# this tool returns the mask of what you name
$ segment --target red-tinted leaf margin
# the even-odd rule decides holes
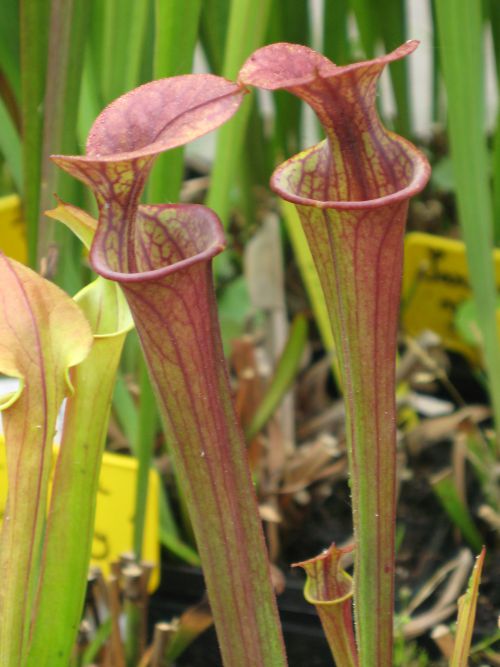
[[[73,161],[104,162],[129,161],[136,158],[153,156],[198,138],[220,126],[236,112],[245,92],[242,87],[221,77],[209,74],[191,74],[161,79],[145,84],[121,96],[107,106],[95,120],[88,137],[85,156],[75,156]],[[64,162],[73,160],[70,156],[52,156],[56,163],[60,157]]]
[[[389,54],[375,59],[338,67],[322,55],[307,47],[286,43],[278,43],[261,48],[248,59],[240,71],[239,80],[242,85],[252,85],[271,90],[285,89],[307,102],[317,114],[325,130],[328,140],[289,159],[276,169],[271,180],[271,187],[283,198],[293,203],[317,207],[351,210],[385,206],[405,200],[422,190],[429,178],[430,168],[426,159],[411,143],[384,128],[380,121],[375,105],[376,85],[385,65],[408,55],[416,49],[419,42],[412,39]],[[367,165],[358,163],[367,147],[364,141],[373,134],[370,159],[380,160],[379,171],[361,196],[348,196],[337,188],[333,188],[336,197],[328,197],[336,180],[349,180],[349,174],[354,182]],[[307,193],[307,184],[298,191],[289,181],[290,173],[312,157],[316,160],[315,171],[320,174],[322,184],[315,184],[319,193]],[[389,159],[406,160],[405,170],[393,171],[384,167],[385,157]],[[345,175],[335,166],[336,162],[348,168]],[[357,131],[359,138],[352,132]]]
[[[0,372],[20,379],[20,387],[11,398],[0,402],[3,417],[9,489],[5,514],[0,537],[0,572],[3,583],[0,592],[0,663],[7,665],[24,665],[40,569],[40,556],[46,524],[46,511],[52,455],[52,443],[58,413],[63,399],[74,391],[69,376],[69,369],[81,363],[91,350],[92,340],[88,321],[75,303],[56,286],[21,264],[0,254]]]
[[[283,88],[307,102],[318,115],[326,134],[325,140],[291,158],[275,170],[270,186],[284,199],[296,205],[320,278],[338,353],[346,399],[347,433],[352,485],[353,516],[356,546],[355,557],[355,612],[360,664],[364,667],[385,667],[392,662],[392,626],[394,583],[395,466],[396,447],[394,386],[396,341],[401,280],[404,228],[409,198],[425,187],[430,171],[427,160],[411,143],[389,131],[381,124],[376,108],[376,84],[385,65],[412,52],[418,42],[408,42],[388,55],[365,62],[339,67],[307,47],[282,43],[264,47],[251,56],[240,71],[239,81],[244,85],[255,85],[272,90]]]
[[[418,40],[409,40],[390,53],[368,61],[361,61],[340,67],[321,54],[306,46],[285,42],[280,42],[262,47],[253,53],[244,64],[239,72],[238,79],[242,85],[250,85],[270,90],[288,89],[314,82],[318,78],[328,78],[337,76],[376,65],[384,66],[395,60],[398,60],[412,53],[419,45]]]
[[[332,544],[328,549],[318,556],[303,562],[293,564],[292,567],[301,567],[306,571],[307,577],[304,593],[306,600],[315,606],[336,663],[340,667],[357,667],[358,663],[352,616],[352,600],[353,594],[351,577],[341,568],[341,559],[343,555],[351,551],[353,547],[346,549],[339,548]]]
[[[158,152],[198,137],[225,121],[236,109],[244,92],[239,86],[208,75],[193,75],[166,80],[161,86],[163,115],[154,113],[156,134],[144,125],[146,100],[156,100],[157,86],[152,82],[114,102],[101,114],[91,130],[85,158],[56,156],[55,162],[91,187],[99,205],[99,224],[90,253],[91,262],[98,274],[121,283],[133,314],[171,446],[175,466],[185,488],[224,662],[228,665],[282,667],[286,662],[261,526],[241,432],[235,418],[218,325],[216,301],[212,283],[211,258],[225,247],[219,219],[206,207],[194,205],[138,205],[139,198],[154,158]],[[211,99],[210,87],[217,80],[225,92]],[[183,98],[170,95],[177,84],[187,93]],[[179,113],[168,113],[168,106],[173,104]],[[212,101],[200,103],[208,95]]]
[[[197,138],[216,128],[233,115],[240,105],[244,92],[241,86],[210,74],[199,74],[162,79],[143,85],[112,102],[98,117],[90,130],[86,156],[53,156],[53,161],[92,189],[99,205],[99,225],[92,248],[90,258],[97,272],[110,279],[135,280],[127,275],[140,272],[136,264],[136,248],[135,216],[140,196],[155,158],[159,153]],[[216,247],[207,252],[217,252],[223,242],[216,241]]]

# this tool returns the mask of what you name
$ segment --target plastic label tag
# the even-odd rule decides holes
[[[100,567],[106,577],[110,570],[110,563],[117,560],[121,553],[130,552],[133,541],[133,521],[135,506],[135,493],[137,473],[137,461],[131,457],[113,454],[105,452],[103,456],[97,499],[96,514],[91,564]],[[157,587],[159,580],[159,538],[158,533],[159,511],[159,478],[157,472],[151,469],[149,477],[149,486],[143,546],[143,559],[156,563],[152,573],[149,588],[151,592]],[[0,519],[3,515],[7,496],[7,477],[4,439],[0,435]],[[54,447],[54,460],[57,454],[57,447]]]
[[[411,336],[417,335],[426,329],[431,329],[441,336],[444,345],[450,350],[462,353],[472,361],[479,361],[479,351],[467,344],[459,334],[455,326],[455,316],[458,305],[472,296],[469,282],[465,246],[463,242],[422,233],[411,233],[406,236],[402,313],[402,323],[404,331]],[[500,250],[495,250],[494,257],[497,289],[500,289]]]
[[[18,195],[13,194],[8,196],[0,197],[0,248],[4,254],[22,263],[26,263],[27,257],[26,229],[21,214],[21,201]]]

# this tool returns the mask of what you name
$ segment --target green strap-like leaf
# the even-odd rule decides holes
[[[435,476],[431,481],[433,489],[440,501],[449,517],[457,527],[465,539],[474,550],[480,550],[482,542],[481,534],[475,524],[468,508],[461,499],[450,470],[447,470]]]
[[[22,190],[22,174],[21,151],[21,143],[19,135],[4,102],[0,97],[0,152],[2,153],[12,177],[15,186],[20,193]]]
[[[207,205],[218,213],[224,224],[228,223],[232,190],[234,186],[234,175],[237,169],[251,108],[251,99],[246,99],[239,113],[218,132],[216,155],[211,177],[211,185],[207,201]],[[231,5],[224,59],[223,75],[229,78],[235,78],[242,63],[249,54],[263,43],[266,32],[271,0],[262,0],[258,2],[251,0],[232,0]]]
[[[153,74],[155,79],[163,77],[174,76],[191,72],[192,65],[198,34],[198,26],[202,3],[201,0],[191,0],[183,5],[183,11],[179,11],[179,6],[169,0],[155,0],[155,39],[153,69]],[[178,200],[184,172],[184,149],[180,147],[160,156],[151,173],[148,185],[148,200],[159,203]]]
[[[27,228],[29,262],[32,267],[36,266],[38,235],[40,190],[42,162],[43,128],[43,104],[45,91],[50,9],[50,0],[26,0],[20,3],[21,95],[21,110],[23,134],[23,190],[24,212]]]
[[[496,427],[497,449],[500,453],[500,354],[499,335],[496,317],[496,290],[493,257],[493,211],[484,122],[484,80],[483,27],[480,3],[467,0],[438,0],[435,5],[439,35],[439,50],[448,100],[448,125],[453,171],[456,186],[459,220],[466,247],[470,280],[477,311],[478,324],[482,334],[484,349],[484,359],[487,372]]]
[[[76,304],[58,288],[22,265],[0,254],[0,372],[20,379],[21,389],[3,405],[3,412],[9,489],[1,536],[0,559],[0,575],[3,583],[0,589],[0,665],[24,666],[40,568],[40,554],[45,527],[48,487],[52,456],[52,443],[57,415],[64,397],[71,393],[72,389],[68,376],[68,369],[82,362],[89,352],[92,340],[88,322]]]
[[[94,527],[95,510],[101,460],[106,438],[110,406],[116,372],[125,338],[133,323],[126,301],[119,287],[99,277],[74,298],[90,323],[93,336],[93,344],[89,356],[72,371],[71,379],[75,392],[67,401],[61,445],[56,463],[33,619],[29,652],[26,667],[67,667],[81,616]],[[55,211],[50,212],[51,217],[63,220],[82,239],[91,237],[92,219],[73,207],[60,203]]]
[[[294,321],[284,350],[279,360],[272,379],[245,434],[248,441],[252,440],[266,424],[276,410],[295,377],[299,366],[307,339],[308,328],[307,319],[302,315],[298,315]]]

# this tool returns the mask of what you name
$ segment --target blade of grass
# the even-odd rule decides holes
[[[237,171],[251,107],[251,99],[246,99],[241,106],[239,112],[219,130],[215,156],[207,205],[217,213],[226,226],[230,211],[231,195],[234,183],[234,175]],[[263,43],[267,29],[270,6],[270,0],[263,0],[257,3],[252,0],[232,0],[231,5],[224,59],[223,76],[234,80],[246,57]]]
[[[269,139],[265,131],[263,118],[257,104],[251,104],[248,118],[244,134],[244,140],[242,152],[246,159],[240,159],[237,165],[237,171],[232,178],[236,186],[232,202],[242,220],[250,224],[257,219],[258,202],[254,194],[259,187],[267,189],[269,180],[276,161],[274,160],[275,149],[273,145],[274,141]],[[275,124],[275,128],[281,126],[286,133],[290,124],[285,111]],[[226,262],[229,254],[225,258]]]
[[[277,91],[273,97],[276,116],[273,131],[274,154],[271,169],[282,159],[299,151],[301,147],[301,123],[303,106],[300,100],[295,97],[291,98],[285,91]],[[310,40],[310,28],[309,11],[307,3],[291,3],[282,0],[273,3],[270,15],[268,35],[269,43],[282,41],[300,44],[308,44]],[[326,3],[325,11],[335,3]]]
[[[143,539],[144,515],[148,491],[149,469],[152,464],[152,451],[158,424],[158,415],[155,402],[151,398],[151,387],[148,379],[145,380],[142,356],[136,356],[138,341],[132,331],[127,340],[126,345],[135,361],[130,366],[129,371],[139,366],[141,385],[139,407],[135,403],[127,386],[122,372],[118,372],[114,391],[113,406],[117,418],[134,454],[139,461],[139,465],[136,488],[136,499],[134,529],[134,550],[137,554]],[[161,544],[180,559],[194,566],[198,566],[200,561],[196,551],[182,540],[169,503],[166,489],[160,485],[160,498],[159,528]],[[184,527],[188,535],[192,536],[192,530],[182,490],[174,470]],[[141,355],[140,349],[137,354]]]
[[[79,116],[79,137],[82,151],[84,150],[88,133],[95,118],[105,105],[102,86],[102,72],[103,68],[102,51],[102,46],[104,27],[104,4],[98,0],[93,0],[91,14],[82,80],[81,102]]]
[[[137,560],[141,561],[145,523],[148,492],[149,473],[152,462],[155,440],[159,423],[159,419],[153,392],[144,361],[141,358],[140,381],[140,400],[138,413],[137,434],[135,449],[138,460],[138,467],[136,487],[136,496],[134,518],[134,540],[133,547]]]
[[[104,104],[108,104],[115,98],[151,78],[151,71],[144,72],[144,61],[147,55],[149,46],[147,40],[150,33],[152,17],[152,0],[143,0],[139,2],[132,0],[109,0],[105,3],[95,0],[93,8],[92,28],[90,38],[92,44],[91,57],[95,77],[99,84],[99,94]]]
[[[431,118],[433,123],[443,122],[441,111],[440,99],[441,83],[441,61],[439,47],[439,41],[437,27],[436,6],[435,2],[431,2],[431,10],[433,30],[432,35],[432,109]]]
[[[123,372],[136,377],[139,367],[141,355],[142,354],[136,329],[129,334],[124,348],[124,352],[122,358],[122,368]]]
[[[175,521],[171,506],[170,505],[168,496],[165,490],[165,486],[162,484],[159,499],[159,510],[160,528],[162,529],[171,536],[177,540],[180,536],[178,527]]]
[[[299,99],[292,99],[280,90],[274,97],[275,117],[271,136],[266,132],[265,121],[257,104],[252,104],[246,128],[243,152],[245,159],[240,161],[239,169],[235,179],[238,183],[237,204],[239,211],[248,222],[256,219],[257,209],[254,193],[258,186],[267,188],[271,174],[276,162],[300,148],[302,106]],[[276,0],[270,5],[265,40],[270,43],[274,42],[309,43],[309,9],[307,3],[290,3],[285,0]]]
[[[149,474],[147,474],[151,465],[152,451],[158,418],[156,407],[147,402],[151,395],[151,387],[143,385],[141,389],[141,403],[139,409],[133,400],[124,380],[123,374],[118,372],[113,399],[114,410],[134,454],[139,459],[139,466],[136,489],[136,500],[134,528],[134,550],[136,554],[143,543],[144,515],[147,499]],[[177,557],[195,566],[199,565],[199,558],[195,550],[182,541],[176,522],[169,504],[169,500],[165,488],[161,484],[160,489],[160,507],[159,520],[160,542]],[[188,526],[188,534],[192,532],[189,525],[189,519],[186,511],[183,515]],[[183,507],[186,503],[181,496],[180,502]],[[148,424],[148,418],[151,418],[151,424],[156,425],[152,427]],[[178,484],[179,494],[183,493]]]
[[[366,0],[350,0],[350,5],[355,16],[360,36],[361,44],[367,58],[372,58],[375,54],[377,42],[381,38],[387,52],[395,48],[405,41],[405,5],[403,0],[384,0],[376,5]],[[393,63],[390,73],[397,110],[397,115],[395,119],[395,127],[397,131],[406,136],[411,134],[411,128],[407,68],[406,62],[401,61]]]
[[[500,71],[499,67],[500,61],[500,4],[495,0],[490,0],[489,7],[490,24],[492,32],[495,56],[495,60],[497,65],[497,76],[500,81]]]
[[[18,192],[22,192],[22,182],[21,143],[19,135],[6,107],[2,99],[0,97],[0,150],[7,164],[16,188]]]
[[[140,463],[144,458],[142,471],[139,465],[136,493],[137,501],[135,515],[139,517],[144,515],[144,507],[147,500],[147,489],[144,490],[149,476],[144,480],[145,475],[144,470],[148,471],[151,464],[150,459],[146,462],[141,442],[149,443],[150,452],[156,429],[149,429],[147,422],[147,416],[153,409],[145,407],[142,412],[137,408],[126,385],[123,374],[119,371],[115,387],[113,401],[114,411],[134,453],[138,458]],[[161,484],[160,491],[159,531],[161,544],[178,558],[194,566],[199,566],[200,560],[197,552],[182,540],[170,506],[166,490]],[[138,545],[142,543],[143,538],[139,536],[139,531],[143,533],[143,528],[138,526],[138,521],[143,525],[144,521],[139,518],[134,524],[135,546],[134,550],[137,554]],[[141,398],[146,401],[151,390],[142,387]],[[139,420],[143,420],[142,435],[139,431]],[[155,409],[152,422],[157,423],[157,413]]]
[[[184,7],[183,12],[179,12],[178,6],[168,0],[155,0],[155,25],[154,74],[155,78],[185,74],[191,71],[195,46],[197,41],[199,23],[202,4],[200,0],[193,0]]]
[[[229,0],[204,0],[200,20],[200,38],[204,52],[212,72],[219,75],[222,73],[224,62],[224,44],[226,43],[227,29],[229,18],[230,5]]]
[[[333,354],[332,367],[337,386],[341,388],[338,364],[335,354],[335,347],[326,305],[318,274],[297,212],[293,205],[284,200],[280,202],[281,211],[300,271],[311,305],[316,323],[318,327],[324,348],[328,352]]]
[[[458,605],[459,609],[458,611],[457,630],[453,652],[450,663],[450,667],[466,667],[469,663],[468,658],[470,654],[472,635],[474,626],[479,589],[480,580],[486,552],[484,546],[476,561],[466,593],[459,600]]]
[[[99,81],[99,93],[101,96],[102,90],[101,82],[103,65],[102,59],[103,51],[102,43],[103,41],[102,36],[104,32],[104,4],[99,0],[91,0],[92,8],[91,22],[89,28],[89,35],[88,39],[89,47],[88,49],[91,62],[94,69],[95,78]]]
[[[146,32],[151,0],[142,0],[141,2],[133,1],[130,6],[130,13],[123,6],[121,10],[126,16],[126,18],[129,23],[129,31],[127,40],[126,59],[122,60],[122,65],[126,63],[124,70],[124,79],[123,86],[125,91],[131,90],[142,82],[140,76]],[[185,12],[190,3],[186,3],[183,13]],[[117,62],[122,59],[116,58]]]
[[[442,70],[448,95],[448,126],[457,196],[459,219],[466,246],[470,279],[477,310],[479,327],[483,337],[484,357],[496,427],[497,450],[500,454],[500,351],[496,313],[496,294],[492,253],[493,243],[493,217],[491,193],[489,186],[489,168],[484,129],[483,46],[483,29],[480,4],[464,0],[441,0],[435,4],[439,35]]]
[[[148,491],[149,471],[152,461],[153,446],[158,424],[158,415],[155,403],[152,397],[152,391],[149,379],[145,379],[144,363],[141,358],[141,390],[139,408],[135,404],[127,387],[122,372],[118,373],[114,391],[113,404],[114,410],[122,428],[139,463],[136,487],[136,498],[134,518],[134,551],[140,559],[143,541],[145,515]],[[165,488],[161,484],[160,489],[160,500],[159,527],[161,543],[177,557],[194,566],[198,566],[200,562],[197,552],[181,540]]]
[[[497,124],[494,138],[493,153],[493,163],[492,167],[493,171],[493,208],[494,230],[494,242],[496,247],[500,247],[500,112],[497,118]]]
[[[144,35],[144,40],[141,49],[141,65],[139,75],[139,82],[142,84],[149,82],[154,78],[153,71],[155,36],[154,1],[150,1],[148,4],[148,13]]]
[[[375,54],[375,46],[378,36],[378,27],[377,14],[374,9],[375,5],[369,0],[350,0],[350,6],[355,16],[360,38],[361,44],[367,59],[373,58]]]
[[[20,20],[21,86],[21,110],[23,134],[23,194],[24,214],[27,227],[28,253],[29,265],[35,269],[37,256],[39,208],[41,169],[43,114],[48,43],[48,28],[50,8],[50,0],[25,0],[21,3]]]
[[[467,456],[479,483],[487,503],[493,508],[499,507],[500,495],[500,490],[498,486],[496,477],[493,473],[496,465],[496,454],[495,450],[488,441],[479,436],[480,431],[471,431],[468,435],[466,440],[467,448]]]
[[[99,8],[99,2],[94,3],[94,8],[97,8],[96,26],[101,60],[96,63],[100,68],[101,92],[105,105],[136,85],[140,64],[141,52],[149,1],[145,0],[138,2],[131,0],[108,0]]]
[[[102,22],[102,4],[93,3],[91,13],[88,37],[85,50],[80,93],[80,100],[77,124],[77,133],[80,151],[84,152],[88,133],[95,119],[104,106],[101,93],[100,78],[100,29]]]
[[[175,633],[167,646],[165,657],[168,665],[172,664],[188,647],[195,639],[213,624],[213,620],[208,602],[205,597],[197,604],[187,609],[179,618]]]
[[[160,543],[173,555],[184,562],[194,567],[201,567],[201,560],[196,551],[179,538],[177,538],[160,526]]]
[[[403,0],[382,0],[377,7],[381,17],[380,24],[380,30],[384,43],[386,52],[393,50],[407,39],[406,34],[406,17],[405,4]],[[397,110],[397,115],[394,123],[396,131],[404,136],[411,136],[411,125],[408,84],[408,63],[405,59],[393,63],[390,69],[390,74]]]
[[[9,82],[9,81],[0,67],[0,99],[4,104],[10,118],[19,134],[21,133],[21,115],[19,103],[19,98],[15,95],[14,91]]]
[[[471,650],[471,654],[479,653],[485,650],[500,640],[500,628],[488,636],[480,640],[472,646]]]
[[[82,666],[84,667],[94,662],[103,646],[108,639],[111,633],[111,626],[112,622],[110,616],[98,627],[92,640],[85,650],[82,659]]]
[[[123,374],[120,370],[117,375],[117,379],[115,384],[113,400],[113,408],[120,425],[123,430],[135,455],[135,443],[137,442],[138,422],[137,408],[126,385]]]
[[[324,4],[323,30],[323,47],[322,51],[326,57],[337,63],[348,63],[351,59],[351,51],[348,30],[349,3],[348,0],[335,0]]]
[[[272,379],[252,420],[245,434],[247,441],[251,441],[262,429],[273,415],[297,374],[307,339],[308,325],[306,317],[302,315],[298,315],[292,324],[288,340],[278,363]]]
[[[431,484],[433,489],[449,517],[472,548],[476,551],[481,550],[482,538],[467,508],[460,498],[450,470],[446,470],[431,479]]]
[[[166,0],[155,0],[155,41],[153,71],[153,75],[155,79],[163,77],[186,74],[191,72],[194,53],[198,35],[198,30],[201,8],[201,0],[191,0],[185,4],[181,13],[176,3]],[[154,202],[178,201],[183,175],[183,165],[184,151],[182,147],[163,153],[157,160],[150,175],[148,183],[148,200]]]
[[[159,510],[160,528],[160,541],[162,545],[174,555],[187,563],[196,567],[200,567],[201,561],[196,550],[182,540],[170,505],[168,496],[163,484],[160,488],[160,506]]]
[[[0,57],[1,69],[8,81],[12,89],[17,101],[20,101],[21,89],[21,81],[19,52],[20,48],[19,39],[20,34],[19,27],[19,4],[18,0],[11,0],[2,4],[2,20],[0,23]]]
[[[89,6],[87,0],[52,0],[51,5],[49,46],[47,68],[47,80],[44,101],[44,117],[41,168],[42,185],[40,191],[40,209],[38,247],[37,252],[39,262],[48,256],[50,247],[57,242],[59,254],[57,282],[72,294],[82,286],[80,267],[81,248],[80,243],[71,232],[59,225],[57,229],[54,221],[44,216],[42,212],[51,207],[53,194],[57,190],[66,201],[75,201],[79,187],[75,187],[74,180],[62,174],[48,158],[52,153],[65,153],[74,154],[78,149],[75,129],[77,122],[81,76],[83,65],[83,57],[89,17]]]

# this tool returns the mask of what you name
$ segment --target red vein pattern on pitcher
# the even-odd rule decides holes
[[[395,407],[395,373],[396,339],[401,281],[404,231],[409,198],[424,188],[429,176],[429,166],[424,156],[409,142],[385,129],[381,123],[375,107],[376,85],[385,64],[412,53],[418,42],[408,42],[389,54],[370,61],[339,67],[307,47],[284,43],[263,47],[249,58],[240,72],[240,83],[273,90],[284,89],[306,101],[318,115],[326,135],[325,140],[293,157],[275,170],[270,185],[278,195],[296,205],[315,263],[324,292],[342,373],[346,406],[354,527],[356,545],[354,591],[357,640],[361,667],[385,667],[392,663],[392,633],[394,562],[396,420]]]
[[[211,210],[198,205],[137,205],[156,154],[207,133],[228,119],[237,109],[244,93],[240,86],[211,75],[190,75],[149,83],[113,102],[97,119],[89,135],[85,157],[55,156],[56,163],[91,187],[99,204],[99,224],[90,255],[93,268],[102,276],[121,283],[133,315],[172,448],[173,459],[185,489],[220,644],[225,665],[280,667],[286,663],[263,535],[247,461],[243,437],[235,417],[220,336],[210,260],[225,247],[220,222]]]

